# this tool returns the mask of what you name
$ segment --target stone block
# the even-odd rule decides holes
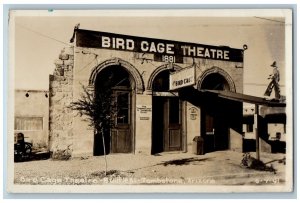
[[[74,47],[65,47],[64,49],[64,53],[70,55],[74,55]]]
[[[66,60],[64,63],[65,66],[74,65],[74,61],[72,60]]]
[[[73,72],[73,65],[68,65],[67,69],[66,70],[68,71],[64,72],[70,76],[72,76]]]
[[[64,62],[62,60],[60,63],[56,64],[55,65],[55,69],[60,69],[64,67],[63,63],[64,64]],[[62,62],[62,63],[61,63],[61,62]]]
[[[64,92],[68,92],[68,94],[66,94],[67,97],[72,96],[71,93],[73,89],[72,87],[68,85],[69,86],[64,87],[63,90]]]
[[[65,95],[61,92],[57,92],[56,96],[52,98],[54,102],[60,102],[63,98],[64,100]]]
[[[54,62],[54,65],[55,63],[56,67],[59,67],[63,65],[64,63],[65,62],[59,59],[56,59]]]
[[[64,74],[64,70],[62,68],[58,68],[54,70],[54,75],[57,76],[63,76]]]
[[[52,90],[52,91],[49,92],[50,98],[50,100],[52,96],[53,98],[56,94],[56,92]]]
[[[62,92],[62,88],[57,88],[56,92],[57,91],[58,92]]]
[[[73,137],[73,133],[72,129],[70,129],[66,132],[68,133],[69,140],[71,136],[72,137]]]
[[[68,81],[68,84],[72,85],[73,83],[73,73],[70,78],[69,76],[67,79]]]
[[[53,126],[53,129],[58,130],[63,130],[63,126],[61,124],[57,124],[58,122]],[[55,120],[58,121],[60,120]],[[60,136],[55,136],[58,137]]]
[[[51,89],[55,91],[54,89],[59,86],[59,82],[58,82],[55,80],[51,82],[50,85],[50,89]]]
[[[67,78],[63,78],[65,79],[60,81],[61,87],[63,87],[67,85],[68,83],[66,79]]]
[[[65,108],[65,113],[70,114],[74,113],[73,112],[73,110],[69,108]],[[73,116],[72,115],[72,117],[73,117]]]
[[[68,60],[69,59],[69,55],[65,53],[62,53],[59,55],[59,59],[62,60]]]
[[[49,80],[50,82],[54,80],[54,76],[50,74],[49,76]]]
[[[66,81],[66,78],[63,76],[58,76],[56,77],[56,81],[62,82],[60,81]],[[62,70],[63,72],[63,69]]]

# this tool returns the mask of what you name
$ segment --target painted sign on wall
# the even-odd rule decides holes
[[[232,61],[239,62],[243,62],[243,49],[236,49],[225,46],[215,46],[200,44],[186,42],[182,42],[150,38],[123,35],[112,33],[101,32],[78,29],[76,31],[76,46],[81,47],[98,48],[115,50],[136,52],[143,53],[149,53],[154,54],[154,60],[156,61],[174,63],[183,63],[183,57],[203,58],[217,60]]]
[[[196,107],[191,107],[190,109],[189,107],[190,120],[196,120],[198,115],[198,111]]]
[[[150,118],[152,115],[152,106],[146,105],[137,105],[136,109],[137,111],[137,115],[140,121],[141,120],[150,120]]]
[[[169,79],[170,85],[169,83],[170,90],[173,90],[188,86],[194,85],[195,83],[195,68],[193,67],[188,67],[190,68],[186,68],[179,71],[174,72],[176,73],[171,73],[170,76],[170,81]]]

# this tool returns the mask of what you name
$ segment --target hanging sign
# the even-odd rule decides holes
[[[192,67],[186,68],[179,71],[174,72],[176,73],[171,73],[170,76],[170,85],[169,83],[170,90],[173,90],[188,86],[194,85],[195,83],[195,69],[192,65]]]

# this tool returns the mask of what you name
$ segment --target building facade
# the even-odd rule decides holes
[[[82,94],[82,86],[87,86],[91,91],[98,92],[108,80],[113,83],[113,93],[118,109],[114,127],[110,129],[106,139],[107,153],[131,153],[154,154],[169,151],[191,151],[194,136],[202,136],[206,138],[207,151],[232,149],[233,150],[242,150],[242,103],[203,95],[203,98],[196,98],[192,95],[186,94],[182,98],[178,91],[185,92],[184,87],[189,85],[198,90],[206,89],[228,91],[243,93],[243,50],[220,46],[215,46],[139,37],[77,29],[76,29],[72,46],[65,48],[59,56],[54,73],[50,77],[50,116],[49,120],[50,132],[50,150],[52,154],[67,153],[72,157],[98,155],[103,141],[95,135],[95,131],[78,113],[67,108],[71,103],[80,99]],[[173,79],[169,75],[174,75]],[[185,71],[189,69],[193,71]]]
[[[15,90],[15,106],[14,111],[15,109],[14,130],[15,134],[20,132],[24,134],[25,141],[33,144],[33,149],[39,150],[43,150],[47,151],[49,146],[49,94],[48,90]]]
[[[260,150],[264,152],[286,152],[286,107],[275,107],[261,106],[259,109],[259,131],[258,131],[260,138]],[[255,138],[254,119],[254,106],[245,106],[243,109],[243,132],[244,136],[243,145],[243,151],[255,151],[255,142],[256,136]]]

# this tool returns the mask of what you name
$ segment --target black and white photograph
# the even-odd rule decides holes
[[[8,127],[7,141],[8,151],[8,191],[15,193],[39,193],[64,192],[70,193],[167,192],[197,193],[206,192],[242,193],[249,192],[291,192],[293,188],[293,96],[292,9],[189,9],[149,10],[145,9],[85,10],[60,10],[51,9],[47,10],[9,10]]]

